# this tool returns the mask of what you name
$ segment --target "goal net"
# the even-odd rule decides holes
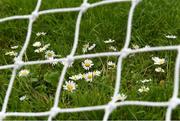
[[[6,94],[4,100],[1,112],[0,113],[0,120],[2,120],[9,116],[39,117],[44,116],[48,116],[48,120],[51,121],[57,114],[61,113],[80,112],[87,111],[104,110],[105,112],[103,119],[104,121],[108,120],[109,116],[113,110],[120,106],[131,105],[141,106],[160,107],[167,107],[166,118],[167,121],[171,119],[172,110],[176,108],[180,103],[180,99],[178,98],[179,82],[179,78],[180,56],[180,46],[176,45],[172,46],[162,46],[145,48],[137,49],[133,50],[129,48],[131,38],[131,34],[133,15],[134,11],[140,0],[106,0],[98,2],[92,3],[93,4],[88,3],[88,0],[84,0],[80,7],[64,8],[59,8],[39,11],[42,1],[38,0],[34,11],[29,15],[21,15],[6,17],[0,19],[0,23],[12,20],[23,19],[29,19],[28,29],[25,41],[23,46],[21,50],[15,60],[14,64],[0,66],[0,69],[12,69],[12,73]],[[121,76],[122,64],[123,60],[127,55],[135,53],[147,52],[154,51],[161,51],[164,50],[177,50],[178,52],[176,59],[174,78],[174,88],[172,97],[166,102],[159,102],[139,101],[133,100],[135,101],[128,101],[116,102],[115,96],[119,93],[121,82]],[[104,57],[107,56],[117,56],[118,58],[116,80],[113,97],[111,101],[105,105],[90,106],[86,107],[70,108],[62,108],[58,107],[60,96],[65,75],[69,65],[75,60],[80,59],[87,58]],[[117,52],[107,52],[91,54],[75,55],[76,50],[78,45],[80,26],[82,16],[88,9],[107,4],[116,3],[120,3],[122,2],[131,2],[131,6],[129,11],[127,23],[127,29],[125,43],[123,49]],[[43,112],[6,112],[7,108],[8,102],[13,86],[14,81],[17,74],[18,69],[19,69],[23,66],[29,65],[40,64],[52,63],[53,62],[65,62],[63,69],[60,76],[59,75],[59,80],[55,96],[54,104],[50,111]],[[76,23],[73,46],[70,54],[65,58],[61,58],[50,60],[29,61],[25,62],[22,59],[23,56],[27,48],[31,38],[32,28],[33,24],[37,17],[46,14],[65,12],[72,12],[74,11],[79,12]]]

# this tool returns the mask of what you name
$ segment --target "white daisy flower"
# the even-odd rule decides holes
[[[83,44],[82,52],[85,53],[87,52],[89,47],[89,43],[88,43],[84,45]]]
[[[50,45],[51,44],[47,44],[46,45],[45,44],[43,48],[45,49],[43,50],[47,50]]]
[[[115,97],[115,101],[124,101],[127,97],[128,96],[123,93],[120,94],[117,94]],[[112,99],[114,98],[112,97],[111,97]]]
[[[106,44],[115,42],[115,40],[110,39],[103,42],[106,43]]]
[[[151,48],[149,47],[151,46],[147,45],[143,48]]]
[[[9,51],[11,52],[6,52],[5,55],[13,56],[17,56],[18,53],[14,51]]]
[[[108,64],[108,69],[113,69],[117,66],[116,65],[114,62],[110,61],[108,61],[107,66]]]
[[[85,74],[82,74],[82,80],[84,78],[85,80],[86,76],[87,73],[83,73]]]
[[[83,63],[82,61],[82,65],[85,70],[88,70],[94,65],[92,61],[88,59],[86,59]]]
[[[78,76],[78,79],[83,79],[84,77],[84,75],[80,73],[81,74],[76,75]]]
[[[11,49],[17,49],[19,47],[17,46],[11,46]]]
[[[139,49],[140,47],[138,45],[134,44],[132,44],[132,48],[135,49]]]
[[[41,34],[42,33],[38,32],[37,31],[36,36],[40,36]]]
[[[53,62],[52,65],[54,66],[58,64],[58,62]]]
[[[36,53],[40,53],[40,49],[35,49],[34,52]]]
[[[34,52],[39,53],[43,52],[48,49],[48,48],[50,45],[51,44],[47,44],[42,47],[35,50]]]
[[[94,77],[93,72],[89,72],[85,74],[85,80],[88,82],[92,82],[93,78]]]
[[[71,81],[67,81],[66,81],[64,86],[63,84],[63,89],[68,91],[71,92],[75,91],[77,87],[77,84],[75,82]]]
[[[45,47],[41,47],[43,48],[39,48],[39,51],[40,53],[46,51],[48,49]]]
[[[79,80],[79,77],[76,75],[72,75],[74,76],[69,77],[69,79],[77,81],[75,80]]]
[[[77,81],[75,80],[79,80],[83,78],[83,75],[81,74],[77,74],[79,75],[74,75],[70,77],[69,78],[69,79],[73,80]]]
[[[44,35],[42,36],[46,35],[46,32],[41,32],[41,35]]]
[[[41,42],[38,41],[34,43],[33,44],[32,46],[36,47],[40,47],[41,46]]]
[[[88,49],[89,51],[94,49],[96,46],[96,44],[91,45]]]
[[[149,87],[141,86],[142,87],[137,90],[141,93],[144,92],[148,92],[149,91]]]
[[[37,48],[39,49],[35,49],[34,52],[37,53],[41,53],[46,50],[43,49],[45,48]]]
[[[158,72],[165,72],[164,69],[160,68],[162,67],[159,67],[155,68],[155,71]]]
[[[165,63],[165,59],[163,58],[156,57],[152,57],[152,61],[153,60],[155,65],[161,65]]]
[[[113,46],[110,46],[109,49],[115,51],[117,51],[117,48]]]
[[[25,95],[21,97],[20,96],[19,100],[22,101],[26,99],[26,95]]]
[[[37,31],[36,36],[41,36],[42,35],[43,36],[47,34],[44,32],[38,32]]]
[[[93,75],[96,76],[100,76],[101,72],[102,71],[95,70],[97,71],[93,71]]]
[[[19,77],[23,77],[27,76],[30,72],[29,70],[25,69],[21,70],[19,73]]]
[[[46,51],[45,56],[46,59],[50,59],[49,60],[54,58],[55,54],[55,52],[51,50],[47,50],[49,51]]]
[[[89,51],[94,49],[96,46],[96,44],[92,44],[91,47],[88,42],[87,44],[83,45],[82,52],[85,53]]]
[[[174,35],[166,35],[165,37],[169,39],[175,39],[178,38]]]
[[[145,79],[140,81],[143,83],[151,82],[153,80],[151,79]]]

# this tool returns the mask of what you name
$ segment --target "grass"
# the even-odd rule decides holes
[[[175,63],[176,51],[161,51],[157,52],[139,53],[134,56],[129,56],[123,60],[123,66],[120,92],[124,93],[128,96],[126,100],[156,101],[167,101],[171,98],[173,89],[174,69]],[[133,43],[143,47],[146,45],[155,46],[175,45],[179,44],[180,26],[180,2],[177,0],[143,0],[136,8],[133,19],[132,36],[130,46],[131,48]],[[33,112],[46,111],[50,110],[53,105],[59,76],[64,65],[58,63],[55,67],[50,64],[39,65],[28,66],[22,67],[30,70],[30,75],[24,78],[16,77],[8,105],[7,112]],[[88,10],[83,16],[81,26],[78,48],[76,52],[76,56],[82,54],[82,49],[83,45],[89,43],[91,44],[96,43],[96,48],[87,53],[94,53],[111,51],[107,48],[110,47],[103,42],[109,38],[115,39],[117,41],[113,44],[119,51],[123,47],[125,38],[128,13],[130,7],[130,3],[116,3],[102,6]],[[76,12],[71,13],[57,13],[40,16],[34,24],[31,40],[24,57],[24,61],[37,60],[44,60],[44,54],[40,54],[34,53],[34,49],[31,45],[36,41],[40,41],[46,44],[51,43],[50,49],[65,58],[69,54],[72,47],[76,20],[78,13]],[[64,90],[63,89],[60,100],[59,107],[65,108],[72,107],[89,106],[102,105],[108,103],[111,99],[114,89],[116,74],[116,70],[108,70],[107,65],[107,61],[112,61],[117,62],[117,57],[103,57],[91,59],[95,65],[92,70],[98,69],[102,71],[101,76],[93,80],[92,84],[85,81],[77,81],[78,88],[73,94]],[[13,64],[13,58],[5,55],[6,52],[10,51],[10,47],[14,45],[18,45],[22,47],[26,36],[28,20],[15,20],[6,22],[0,24],[0,53],[0,65]],[[135,106],[123,106],[114,111],[109,119],[116,120],[161,120],[165,119],[166,108]],[[14,15],[29,14],[35,8],[36,0],[30,0],[26,1],[22,0],[0,0],[0,18]],[[90,112],[86,112],[62,114],[58,114],[55,119],[68,120],[101,120],[104,114],[104,111],[92,111]],[[79,6],[82,2],[82,0],[54,0],[53,2],[50,0],[43,0],[42,3],[41,10],[55,8]],[[6,90],[8,86],[11,73],[10,69],[0,70],[0,108],[2,106]],[[65,81],[67,81],[69,76],[85,72],[81,65],[83,59],[74,61],[73,67],[69,68],[65,77]],[[166,72],[159,74],[154,71],[155,67],[151,58],[155,56],[166,58],[167,62],[162,66]],[[141,85],[138,81],[145,79],[152,79],[152,81],[146,85],[151,89],[148,93],[139,93],[138,90]],[[29,117],[8,117],[5,119],[28,120],[44,120],[48,117]],[[173,120],[180,120],[180,110],[178,106],[173,112],[172,117]],[[172,34],[177,36],[177,39],[173,40],[164,37],[168,34]],[[47,35],[42,37],[37,37],[36,33],[42,31],[47,32]],[[24,95],[28,96],[26,100],[20,102],[19,98]],[[99,0],[89,0],[90,4]],[[163,84],[161,80],[165,80]],[[20,51],[21,47],[17,50]]]

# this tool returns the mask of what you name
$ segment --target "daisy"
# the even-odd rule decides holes
[[[11,46],[11,49],[17,49],[19,47],[17,46]]]
[[[152,57],[152,61],[153,60],[155,65],[161,65],[165,63],[165,59],[163,58],[156,57]]]
[[[45,32],[41,32],[41,36],[42,34],[43,36],[47,34]]]
[[[115,51],[117,51],[116,47],[112,46],[110,46],[109,49]]]
[[[115,101],[124,101],[127,97],[128,96],[123,93],[119,94],[118,94],[114,97],[115,99]],[[112,97],[111,97],[112,99],[114,98]]]
[[[143,48],[151,48],[149,47],[151,46],[147,45]]]
[[[89,72],[85,74],[85,80],[88,82],[92,82],[93,78],[93,72]]]
[[[83,78],[82,74],[77,74],[79,75],[74,75],[70,77],[69,78],[69,79],[73,80],[77,81],[75,80],[79,80]]]
[[[89,50],[91,50],[95,48],[96,46],[96,44],[91,45],[88,49]]]
[[[47,44],[43,46],[41,50],[42,51],[43,51],[47,50],[50,45],[51,44]]]
[[[84,78],[84,74],[81,74],[81,73],[77,75],[79,79],[83,79]]]
[[[88,43],[84,45],[83,44],[82,52],[85,53],[87,52],[89,47],[89,43]]]
[[[95,70],[97,71],[93,71],[93,75],[96,76],[100,76],[101,72],[102,71]]]
[[[41,36],[42,35],[43,36],[47,34],[44,32],[38,32],[37,31],[36,36]]]
[[[159,67],[155,68],[155,71],[158,72],[165,72],[164,69],[160,68],[162,67]]]
[[[43,46],[45,47],[44,48],[48,49],[47,48],[51,45],[49,44],[47,44]]]
[[[5,55],[13,56],[17,56],[17,52],[13,51],[9,51],[11,52],[6,52]]]
[[[139,49],[140,47],[138,45],[134,44],[132,44],[132,48],[135,49]]]
[[[115,42],[115,40],[110,39],[103,42],[106,43],[106,44]]]
[[[84,78],[85,80],[86,76],[86,73],[84,73],[83,75],[82,73],[82,78]]]
[[[45,56],[45,58],[49,60],[54,58],[55,54],[55,52],[51,50],[47,50],[49,51],[46,51]]]
[[[48,49],[48,48],[50,45],[51,44],[47,44],[42,47],[35,50],[34,52],[39,53],[43,52]]]
[[[36,53],[40,53],[41,52],[40,49],[35,49],[34,52]]]
[[[116,65],[114,62],[110,61],[106,64],[108,65],[108,69],[113,69],[117,66]]]
[[[71,92],[75,91],[77,86],[75,82],[71,81],[67,81],[66,80],[65,85],[63,85],[64,90],[66,90],[70,92]]]
[[[58,64],[58,62],[53,62],[52,65],[54,66]],[[52,57],[52,59],[53,59],[53,58]]]
[[[40,47],[41,46],[41,42],[38,41],[34,43],[33,44],[32,46],[36,47]]]
[[[141,93],[144,92],[148,92],[149,91],[149,87],[141,86],[142,87],[137,90]]]
[[[19,100],[22,101],[26,99],[26,95],[25,95],[21,97],[20,96]]]
[[[174,35],[166,35],[165,37],[169,39],[175,39],[178,38]]]
[[[30,72],[29,70],[25,69],[21,70],[19,73],[19,77],[23,77],[27,76]]]
[[[153,80],[149,79],[145,79],[140,81],[143,83],[151,82]]]
[[[38,32],[37,31],[36,36],[40,36],[41,34],[42,33]]]
[[[69,79],[74,80],[75,80],[75,81],[79,79],[77,75],[76,75],[69,77]]]
[[[88,59],[86,59],[83,63],[82,61],[82,65],[85,70],[88,70],[94,65],[92,61]]]

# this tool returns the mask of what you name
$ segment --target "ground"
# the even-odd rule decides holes
[[[172,97],[175,64],[175,60],[177,53],[176,51],[161,51],[157,52],[153,52],[139,53],[134,55],[130,55],[125,59],[123,59],[123,66],[120,93],[127,95],[126,100],[152,101],[156,102],[161,101],[167,101]],[[129,48],[133,48],[133,45],[138,45],[141,49],[147,45],[152,47],[159,46],[179,45],[180,27],[180,2],[177,0],[142,0],[135,10],[133,18],[132,35]],[[96,47],[87,53],[93,53],[113,51],[108,47],[112,45],[117,48],[117,52],[121,50],[125,41],[126,29],[128,13],[130,6],[130,2],[110,4],[94,8],[89,10],[83,15],[81,25],[78,48],[75,55],[83,54],[82,49],[85,44],[96,44]],[[59,76],[63,68],[63,64],[59,63],[55,65],[49,64],[34,65],[22,67],[18,72],[24,68],[31,72],[25,77],[16,77],[10,97],[8,105],[7,112],[41,112],[50,110],[54,103],[54,99]],[[50,44],[49,50],[53,50],[58,57],[65,57],[70,53],[73,43],[76,19],[79,12],[69,12],[65,13],[58,13],[43,15],[39,17],[33,25],[32,36],[28,47],[23,59],[24,61],[41,60],[45,59],[45,53],[38,53],[34,52],[36,48],[32,46],[34,42],[39,41],[43,44]],[[89,71],[97,70],[101,71],[101,76],[94,78],[92,82],[87,82],[85,79],[74,81],[78,86],[77,89],[72,92],[62,89],[62,93],[60,99],[59,107],[63,108],[88,106],[103,105],[109,102],[113,94],[116,76],[116,69],[108,69],[107,62],[110,61],[117,63],[117,57],[99,57],[91,59],[94,64]],[[0,65],[12,64],[14,57],[5,55],[7,52],[12,51],[11,47],[17,45],[20,47],[13,51],[19,52],[25,40],[27,30],[28,20],[15,20],[1,23],[0,24]],[[111,114],[110,119],[129,120],[161,120],[165,119],[166,108],[158,107],[130,106],[119,107]],[[36,4],[36,0],[0,0],[0,18],[16,15],[21,15],[30,14],[34,9]],[[59,114],[55,119],[72,120],[98,120],[103,119],[104,111],[91,111],[87,112]],[[83,0],[52,0],[43,0],[40,10],[56,8],[80,6]],[[0,106],[2,106],[11,75],[12,69],[0,70]],[[75,60],[72,67],[69,68],[65,76],[64,83],[72,76],[81,73],[90,72],[82,67],[82,63],[85,59]],[[47,117],[7,117],[6,119],[28,120],[47,119]],[[152,57],[165,58],[165,63],[159,66],[154,64]],[[178,106],[173,112],[172,119],[176,120],[180,120],[180,111]],[[138,90],[144,85],[149,88],[149,91],[140,93]],[[164,68],[164,72],[156,72],[154,69],[158,67]],[[46,36],[36,36],[37,32],[46,32]],[[175,35],[177,39],[169,39],[165,35]],[[141,80],[149,79],[153,80],[143,85]],[[116,40],[111,44],[103,43],[109,39]],[[97,2],[99,0],[89,0],[89,3]],[[23,96],[27,97],[23,100],[19,100]]]

